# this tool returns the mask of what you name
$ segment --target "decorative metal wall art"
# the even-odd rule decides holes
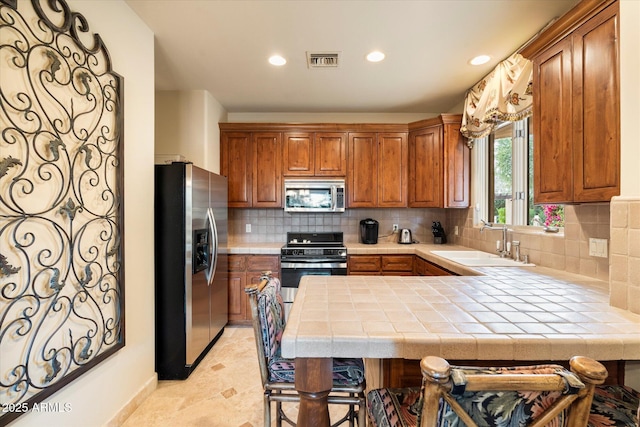
[[[99,35],[89,33],[89,26],[84,16],[71,11],[64,0],[0,0],[0,405],[0,425],[4,425],[22,413],[38,409],[40,402],[124,346],[123,225],[123,149],[122,78],[112,71],[109,55]],[[72,410],[68,402],[55,402],[57,409]]]

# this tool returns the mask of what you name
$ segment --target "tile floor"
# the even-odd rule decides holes
[[[121,427],[256,427],[263,426],[263,396],[253,332],[250,327],[227,327],[217,343],[212,348],[189,378],[183,381],[159,381],[157,388],[125,422]],[[297,404],[287,404],[284,409],[294,420],[297,412]],[[335,414],[332,409],[331,414],[332,420]],[[273,404],[272,415],[276,408]]]

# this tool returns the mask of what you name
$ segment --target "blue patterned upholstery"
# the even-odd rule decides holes
[[[268,360],[267,364],[271,381],[293,383],[295,376],[295,360],[281,358],[280,348],[281,338],[285,328],[284,306],[280,291],[280,281],[276,278],[272,278],[269,282],[257,296],[258,313],[264,345],[264,353]],[[333,379],[334,385],[356,385],[364,382],[364,365],[362,359],[345,359],[333,358]]]
[[[558,365],[540,365],[538,366],[499,368],[460,368],[452,367],[452,389],[451,394],[455,399],[479,426],[519,426],[526,425],[554,403],[563,394],[574,394],[582,387],[582,383],[576,375]],[[399,389],[383,389],[373,390],[367,395],[370,425],[376,427],[401,427],[418,426],[422,404],[420,387]],[[488,374],[547,374],[560,373],[566,381],[565,392],[544,391],[540,392],[521,391],[477,391],[471,392],[465,391],[464,374]],[[459,418],[446,402],[441,400],[438,422],[438,427],[453,427],[461,425]],[[562,412],[552,423],[553,426],[565,426],[566,413]]]
[[[369,391],[367,403],[371,425],[381,427],[414,427],[418,425],[418,416],[422,408],[420,397],[421,393],[420,387],[396,389],[386,388]],[[602,385],[596,387],[587,427],[638,427],[637,411],[640,406],[640,392],[625,386]]]
[[[588,424],[589,427],[634,427],[638,425],[638,409],[640,406],[640,392],[625,386],[619,386],[603,385],[596,387],[595,393]]]
[[[417,418],[422,408],[421,393],[420,387],[412,387],[410,388],[389,388],[375,389],[370,391],[367,396],[367,408],[371,427],[413,427],[417,426]]]

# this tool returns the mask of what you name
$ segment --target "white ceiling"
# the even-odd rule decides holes
[[[577,0],[294,0],[285,1],[196,0],[125,0],[154,33],[156,38],[156,89],[161,90],[207,90],[229,112],[280,112],[437,113],[449,111],[462,102],[465,91],[493,69],[497,62],[507,57],[555,17],[560,16],[576,4]],[[309,69],[306,64],[306,51],[341,51],[341,66],[330,69]],[[387,58],[381,63],[368,63],[364,56],[372,50],[382,50]],[[473,67],[467,61],[478,54],[488,54],[493,58],[487,65]],[[289,60],[284,67],[272,67],[266,60],[276,52]]]

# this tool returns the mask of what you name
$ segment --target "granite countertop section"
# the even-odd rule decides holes
[[[607,288],[594,281],[549,275],[537,268],[492,267],[484,271],[489,275],[460,277],[338,276],[307,276],[303,278],[289,317],[282,341],[282,357],[353,357],[418,359],[430,354],[452,359],[497,360],[566,360],[575,355],[582,355],[601,360],[640,360],[640,316],[610,306]]]

